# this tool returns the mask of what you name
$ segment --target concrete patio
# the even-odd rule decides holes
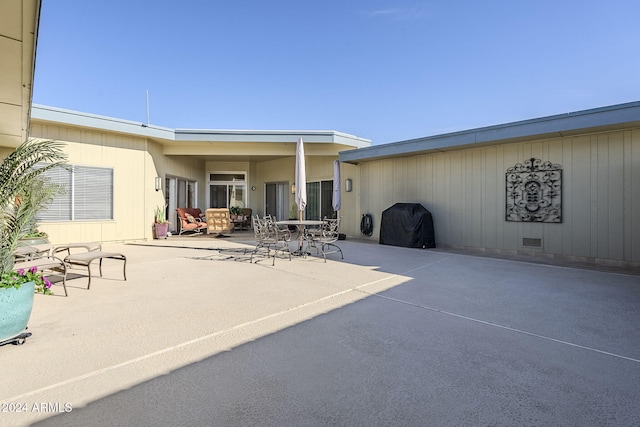
[[[551,265],[543,259],[527,262],[441,250],[408,249],[355,240],[340,241],[346,259],[330,255],[327,263],[315,256],[302,259],[249,262],[252,233],[238,233],[231,238],[185,237],[135,244],[107,244],[103,249],[127,255],[127,281],[122,281],[121,262],[105,260],[103,278],[94,278],[88,291],[86,277],[68,280],[69,297],[36,295],[29,331],[33,333],[24,346],[0,346],[0,364],[2,368],[0,426],[80,426],[143,425],[165,426],[440,425],[637,425],[640,418],[640,277],[638,271],[585,269],[578,265]]]

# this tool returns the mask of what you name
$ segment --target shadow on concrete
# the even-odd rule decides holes
[[[376,426],[381,425],[636,425],[640,415],[640,338],[636,332],[640,319],[640,287],[635,276],[433,252],[422,264],[382,263],[379,267],[411,278],[406,283],[217,354],[93,402],[84,407],[38,422],[36,426],[164,425],[283,426],[318,425]],[[428,252],[412,253],[402,249],[389,252],[398,257],[426,256]],[[353,262],[365,264],[372,254],[363,251]]]

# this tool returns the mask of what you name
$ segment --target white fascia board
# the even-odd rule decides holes
[[[148,137],[174,140],[174,130],[137,122],[80,112],[41,105],[32,104],[31,115],[32,119],[83,127],[136,135],[143,137]]]
[[[305,143],[314,143],[337,144],[358,148],[370,146],[371,141],[351,135],[334,131],[298,130],[240,130],[196,129],[172,129],[126,120],[41,105],[32,104],[31,117],[36,120],[123,133],[152,138],[181,142],[250,142],[279,143],[286,142],[296,143],[301,136]]]
[[[339,144],[358,148],[361,147],[366,147],[370,145],[370,140],[334,131],[284,130],[240,130],[206,129],[175,129],[176,141],[238,142],[279,143],[297,143],[298,139],[303,138],[304,143],[320,143]]]
[[[389,157],[394,157],[477,146],[505,143],[528,139],[561,137],[591,131],[602,131],[619,128],[640,126],[640,102],[623,104],[528,120],[421,138],[374,146],[367,148],[343,151],[339,155],[341,161],[355,163]]]

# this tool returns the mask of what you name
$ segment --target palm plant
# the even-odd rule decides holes
[[[65,188],[61,185],[51,183],[46,177],[38,176],[23,197],[23,205],[25,197],[28,197],[28,201],[27,206],[34,210],[36,214],[40,211],[58,195],[64,192]],[[25,215],[22,219],[26,222],[23,228],[25,238],[47,237],[46,233],[37,231],[37,219],[36,215]]]
[[[62,150],[63,145],[59,142],[35,140],[30,140],[23,143],[0,163],[0,275],[12,271],[14,264],[14,252],[20,238],[24,237],[28,232],[29,224],[33,223],[37,213],[43,206],[54,197],[59,188],[47,182],[42,176],[44,172],[50,169],[63,166],[66,162],[66,156]],[[48,163],[41,168],[38,164],[44,162]]]

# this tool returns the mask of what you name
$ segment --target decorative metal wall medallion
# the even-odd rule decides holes
[[[506,171],[506,210],[505,217],[506,221],[562,223],[561,206],[562,170],[560,165],[534,158],[530,158],[522,164],[518,163]]]

